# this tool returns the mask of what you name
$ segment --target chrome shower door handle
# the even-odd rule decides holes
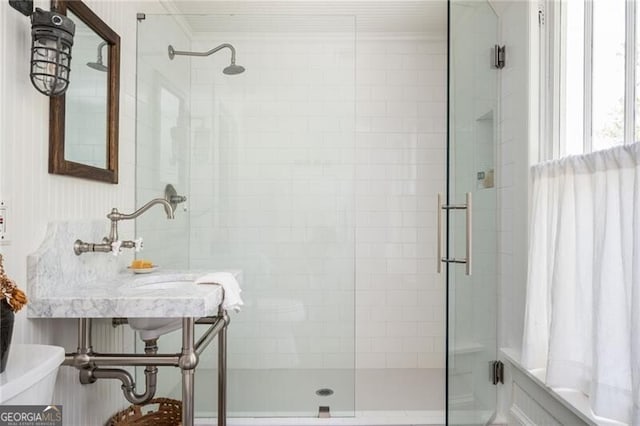
[[[437,200],[438,204],[437,219],[437,249],[436,253],[437,259],[437,273],[440,273],[442,268],[441,263],[452,263],[465,264],[465,275],[472,275],[472,193],[467,191],[465,204],[450,204],[444,205],[442,201],[442,194],[438,192]],[[465,237],[466,242],[465,253],[465,258],[450,258],[442,256],[443,231],[442,210],[466,210],[465,215],[466,228]]]
[[[472,193],[467,191],[466,196],[466,264],[465,275],[472,275]]]
[[[443,208],[442,201],[442,193],[438,193],[437,196],[437,248],[436,252],[437,270],[437,274],[441,273],[443,260],[442,253],[442,232],[442,212]]]

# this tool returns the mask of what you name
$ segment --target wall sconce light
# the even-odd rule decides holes
[[[71,52],[75,30],[75,25],[71,19],[54,11],[50,12],[37,8],[31,16],[32,29],[31,66],[30,77],[33,85],[40,92],[48,96],[58,96],[65,92],[69,84]]]
[[[24,15],[30,17],[32,25],[31,30],[32,37],[30,78],[35,88],[40,92],[48,96],[58,96],[65,92],[69,84],[71,52],[75,30],[75,25],[72,20],[63,15],[56,12],[55,8],[50,12],[37,8],[33,12],[33,0],[9,0],[9,5]]]
[[[33,13],[33,0],[9,0],[9,2],[10,6],[17,10],[24,15],[28,17]]]

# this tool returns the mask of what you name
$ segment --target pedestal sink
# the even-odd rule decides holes
[[[182,318],[137,318],[133,317],[128,319],[128,324],[133,330],[138,331],[141,339],[146,340],[156,339],[160,336],[180,329],[182,325]],[[158,291],[170,291],[179,294],[190,286],[194,286],[193,281],[158,281],[158,279],[162,280],[162,276],[158,277],[151,277],[147,280],[141,280],[142,282],[126,286],[123,290],[124,293],[141,293],[148,292],[153,295]]]
[[[193,293],[198,290],[198,287],[203,285],[208,286],[208,284],[202,284],[198,285],[194,284],[194,278],[200,274],[190,273],[173,273],[169,272],[165,273],[160,272],[152,275],[137,278],[132,282],[127,283],[121,286],[120,291],[124,294],[140,297],[146,295],[150,297],[156,298],[161,295],[172,295],[179,299],[181,295]],[[182,327],[182,319],[173,317],[128,317],[128,324],[133,330],[138,331],[141,339],[146,341],[156,339],[162,335],[178,330]]]
[[[29,255],[27,261],[27,289],[31,299],[27,309],[29,318],[78,318],[78,351],[65,354],[64,364],[77,369],[80,383],[87,385],[101,379],[120,380],[123,394],[128,401],[136,404],[153,398],[158,368],[172,367],[180,369],[182,380],[182,425],[194,426],[194,373],[200,355],[214,338],[218,338],[218,425],[226,425],[226,348],[228,316],[222,304],[224,293],[219,285],[193,284],[197,278],[211,271],[157,271],[147,275],[135,275],[122,269],[123,265],[116,257],[94,252],[78,257],[72,249],[76,240],[99,241],[104,234],[104,224],[98,221],[85,223],[67,222],[50,223],[45,239],[37,251]],[[182,327],[182,345],[179,352],[157,353],[157,347],[143,353],[101,353],[93,350],[91,321],[95,318],[128,318],[132,327],[140,332],[143,338],[152,338]],[[128,367],[145,367],[144,392],[140,393]],[[196,341],[195,329],[196,322],[209,326]],[[240,271],[231,271],[240,282]]]

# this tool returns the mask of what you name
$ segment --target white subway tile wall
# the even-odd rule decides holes
[[[354,332],[357,368],[442,368],[444,364],[444,278],[435,273],[436,193],[444,191],[446,134],[446,35],[397,38],[370,34],[315,37],[295,35],[285,39],[272,34],[213,33],[195,38],[191,49],[203,52],[222,42],[233,42],[238,52],[238,63],[247,67],[246,74],[230,77],[220,73],[228,63],[228,51],[206,59],[192,59],[192,84],[191,267],[236,267],[244,269],[246,308],[233,319],[229,363],[234,368],[353,368]],[[213,352],[204,356],[204,361],[213,363]]]
[[[407,37],[396,40],[383,35],[363,34],[358,38],[356,65],[356,120],[361,123],[356,132],[356,367],[362,368],[444,368],[445,293],[443,277],[435,273],[436,195],[445,189],[446,115],[446,34],[437,34],[433,37]]]
[[[192,47],[194,51],[205,51],[223,42],[231,42],[237,50],[237,63],[248,68],[244,74],[233,76],[222,75],[222,69],[229,64],[229,52],[223,51],[210,58],[192,59],[192,98],[195,106],[192,110],[192,201],[191,263],[193,267],[242,268],[245,305],[243,312],[233,318],[234,332],[230,334],[230,368],[354,368],[354,193],[355,54],[353,17],[336,17],[329,28],[345,28],[345,33],[311,34],[216,33],[194,39]],[[301,23],[298,17],[280,19],[282,25]],[[204,357],[205,362],[213,361],[213,352]]]

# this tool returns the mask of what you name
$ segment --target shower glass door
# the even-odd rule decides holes
[[[447,419],[449,425],[485,425],[494,417],[496,406],[496,389],[490,377],[490,365],[496,359],[497,343],[497,266],[496,133],[497,114],[498,72],[493,65],[493,48],[497,43],[498,18],[487,1],[466,1],[450,0],[449,7],[449,114],[448,192],[442,211],[443,216],[447,216],[447,242],[444,256],[451,261],[442,264],[447,271],[448,310],[447,363]]]

